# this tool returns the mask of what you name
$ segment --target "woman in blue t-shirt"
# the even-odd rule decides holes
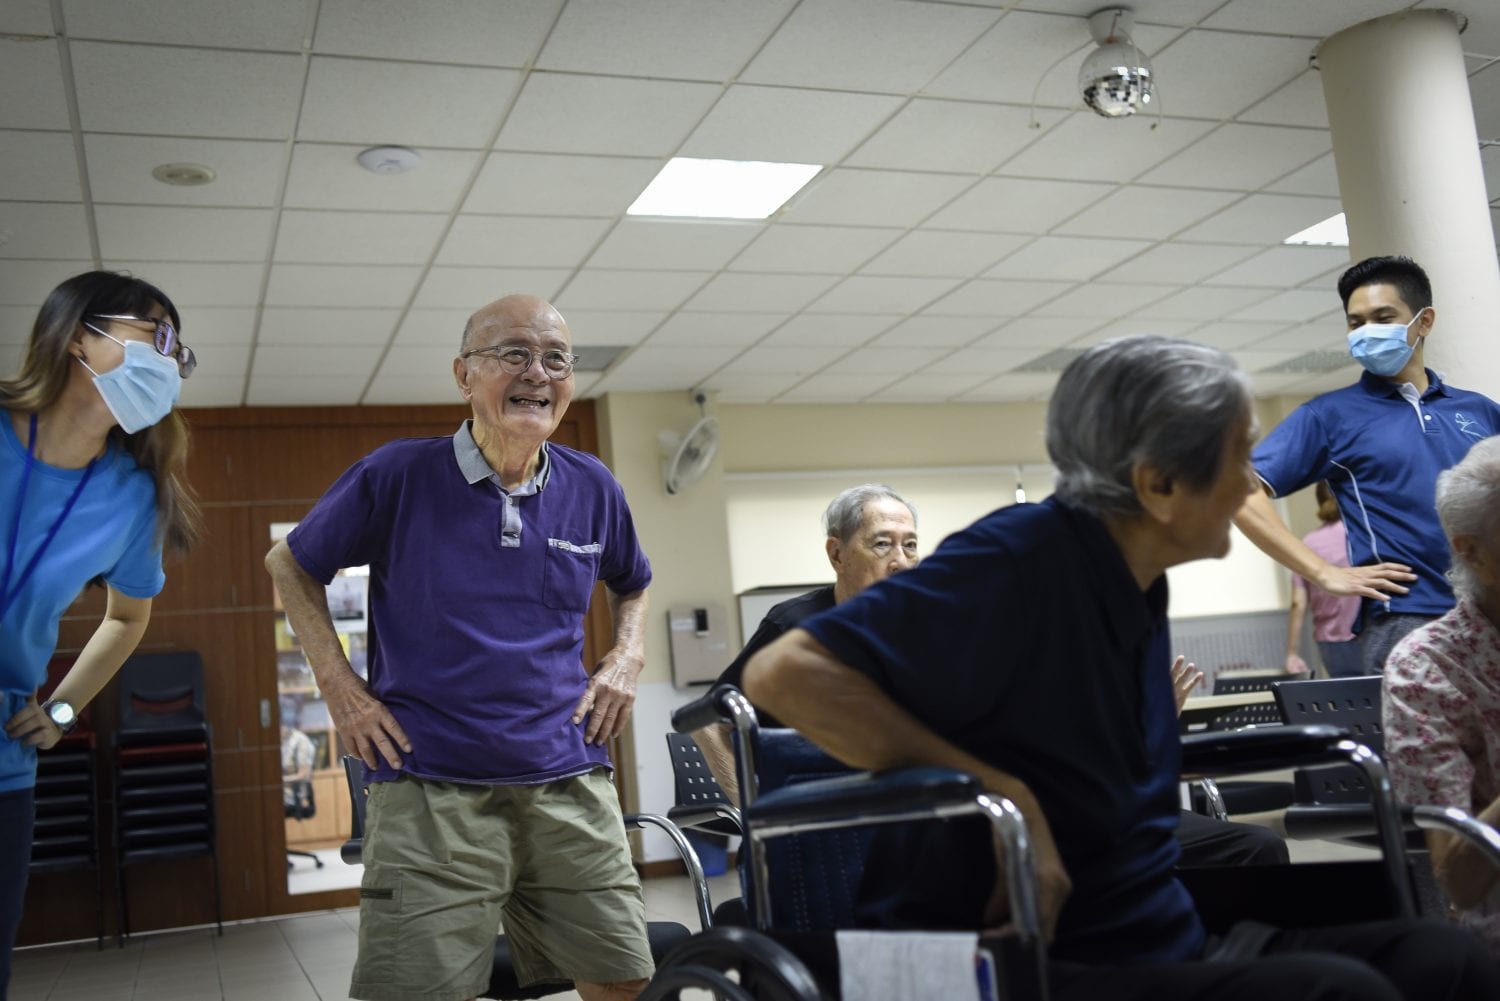
[[[0,381],[0,693],[4,735],[0,737],[0,1000],[6,995],[11,951],[21,911],[31,847],[37,749],[53,747],[136,647],[148,625],[152,599],[163,587],[162,551],[186,552],[199,536],[199,510],[184,477],[188,431],[175,406],[183,379],[192,373],[196,359],[178,337],[179,315],[170,300],[152,285],[127,275],[98,271],[72,277],[53,290],[39,311],[19,374]],[[65,611],[88,583],[103,584],[108,595],[104,617],[49,700],[37,703]]]

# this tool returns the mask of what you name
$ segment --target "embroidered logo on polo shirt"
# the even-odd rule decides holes
[[[1476,419],[1469,418],[1460,412],[1455,412],[1455,421],[1460,432],[1478,438],[1484,438],[1489,436],[1479,429],[1479,423]]]
[[[602,552],[602,545],[596,542],[580,545],[564,540],[549,537],[548,542],[549,546],[579,554],[596,554]]]

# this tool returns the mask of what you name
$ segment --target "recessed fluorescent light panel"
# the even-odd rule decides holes
[[[1338,246],[1345,247],[1349,246],[1345,213],[1340,213],[1290,236],[1283,241],[1283,245],[1320,246]]]
[[[628,215],[715,218],[760,219],[768,217],[804,186],[822,169],[821,165],[809,164],[688,158],[676,157],[668,162],[627,211]]]

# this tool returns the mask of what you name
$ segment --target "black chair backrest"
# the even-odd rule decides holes
[[[122,742],[165,742],[179,740],[203,739],[207,729],[204,695],[204,674],[201,656],[195,651],[176,651],[163,653],[138,654],[126,660],[120,671],[119,692],[120,717],[117,738]]]
[[[291,802],[286,804],[285,815],[295,819],[309,819],[316,815],[316,805],[312,781],[305,779],[300,779],[287,783],[292,795]]]
[[[1271,691],[1273,684],[1293,680],[1296,676],[1285,673],[1276,673],[1272,674],[1227,672],[1215,675],[1212,695],[1241,694],[1264,691]]]
[[[363,763],[356,757],[346,755],[342,759],[353,809],[351,813],[351,840],[362,840],[366,812],[367,790],[365,783]]]
[[[729,803],[728,798],[710,770],[700,748],[690,734],[667,732],[666,738],[673,770],[675,789],[675,801],[677,806],[709,806],[720,803]]]
[[[1381,729],[1381,676],[1370,676],[1278,682],[1272,689],[1285,721],[1289,724],[1320,723],[1343,727],[1351,731],[1354,737],[1377,754],[1383,753],[1383,733]],[[1362,772],[1351,764],[1324,768],[1299,770],[1295,776],[1298,803],[1340,803],[1369,801],[1370,793]]]
[[[1259,703],[1237,707],[1211,719],[1206,728],[1211,731],[1234,730],[1250,726],[1279,725],[1283,723],[1280,708],[1273,702],[1268,703]]]

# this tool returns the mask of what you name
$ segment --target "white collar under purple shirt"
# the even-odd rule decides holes
[[[501,531],[501,548],[519,548],[523,527],[517,498],[535,495],[544,489],[550,477],[550,461],[547,443],[542,443],[539,463],[536,473],[518,487],[507,491],[502,485],[500,475],[490,467],[472,434],[472,420],[465,420],[453,437],[454,452],[457,463],[467,482],[472,486],[486,480],[492,483],[504,501]]]

